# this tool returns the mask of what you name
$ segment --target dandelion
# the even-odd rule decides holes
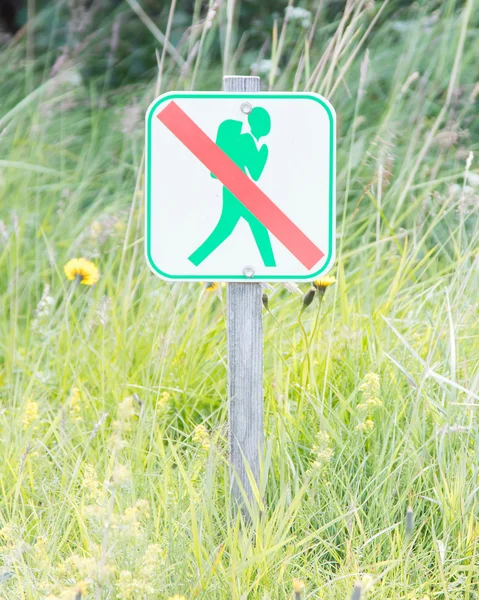
[[[205,285],[205,291],[208,292],[212,292],[216,290],[219,286],[217,282],[206,282]]]
[[[336,282],[336,278],[333,276],[327,276],[313,281],[313,286],[319,291],[324,293],[325,289]]]
[[[64,267],[64,272],[69,280],[76,281],[82,284],[91,286],[98,282],[100,276],[98,268],[90,261],[84,258],[74,258],[67,262]]]
[[[297,600],[300,600],[302,591],[304,591],[305,587],[305,585],[303,581],[299,579],[295,578],[293,578],[292,583],[294,593]]]
[[[209,450],[210,446],[210,435],[205,425],[201,424],[196,426],[193,433],[192,437],[193,441],[199,444],[203,450]]]
[[[28,398],[27,402],[22,419],[22,423],[24,427],[24,429],[28,429],[31,424],[38,418],[39,414],[39,410],[38,403]]]

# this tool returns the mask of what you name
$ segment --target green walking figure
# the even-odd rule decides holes
[[[271,121],[269,113],[263,108],[257,106],[247,115],[251,133],[242,133],[243,122],[229,119],[222,122],[218,129],[216,143],[235,164],[255,181],[259,179],[264,169],[268,156],[268,148],[265,143],[258,148],[255,141],[269,134],[271,127]],[[197,267],[231,235],[240,218],[244,218],[250,227],[265,266],[272,267],[276,265],[268,230],[227,188],[223,186],[223,206],[220,218],[216,226],[208,237],[188,259]],[[212,172],[211,177],[216,178]]]

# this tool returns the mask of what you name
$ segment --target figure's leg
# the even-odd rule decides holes
[[[240,215],[236,209],[227,202],[223,202],[223,209],[219,220],[216,226],[209,236],[189,258],[189,259],[196,267],[200,264],[220,245],[231,235],[240,217]]]
[[[261,255],[265,267],[275,267],[276,264],[268,230],[256,217],[253,216],[247,219],[247,220],[252,232]]]

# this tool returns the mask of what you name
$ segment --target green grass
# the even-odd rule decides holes
[[[49,598],[132,598],[271,599],[292,598],[292,578],[305,581],[304,598],[346,600],[357,581],[370,574],[374,584],[362,593],[370,600],[402,599],[469,600],[478,599],[479,353],[479,218],[477,88],[478,2],[419,2],[403,21],[387,19],[358,1],[342,22],[326,23],[319,13],[314,40],[293,21],[272,31],[272,62],[281,66],[278,76],[263,77],[270,89],[310,89],[326,95],[338,113],[338,254],[334,272],[338,282],[302,314],[306,340],[298,323],[302,296],[276,284],[268,294],[273,317],[265,311],[265,452],[261,488],[264,505],[248,526],[231,512],[227,456],[225,289],[207,293],[201,284],[165,284],[150,273],[143,257],[143,111],[159,89],[220,89],[222,72],[241,64],[240,34],[232,24],[222,52],[229,64],[218,65],[208,56],[216,35],[228,28],[228,5],[221,9],[210,29],[194,28],[182,58],[200,41],[184,74],[170,55],[159,50],[160,76],[152,83],[110,90],[104,82],[81,80],[82,53],[73,56],[52,78],[48,64],[55,54],[24,60],[35,30],[0,53],[0,196],[1,200],[0,423],[0,596],[3,600]],[[101,279],[95,287],[71,286],[62,266],[75,255],[90,258],[100,267]],[[379,376],[380,390],[362,385],[369,372]],[[367,410],[357,407],[377,394],[382,405]],[[78,583],[88,581],[86,597]]]

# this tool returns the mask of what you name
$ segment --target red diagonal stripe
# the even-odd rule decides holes
[[[202,130],[175,102],[172,101],[156,116],[225,186],[309,271],[325,255],[258,187]]]

